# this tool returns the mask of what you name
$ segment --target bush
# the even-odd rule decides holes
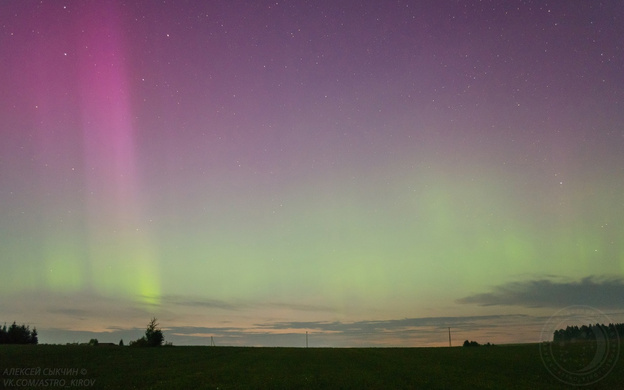
[[[147,347],[148,345],[147,341],[144,336],[134,341],[131,341],[129,344],[130,347]]]

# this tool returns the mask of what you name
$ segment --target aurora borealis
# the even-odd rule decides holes
[[[615,321],[624,321],[624,49],[624,5],[618,1],[259,1],[8,1],[0,2],[0,246],[0,321],[32,324],[38,328],[41,342],[62,342],[87,338],[86,333],[129,337],[155,315],[173,343],[205,344],[210,336],[234,345],[298,345],[299,335],[308,331],[318,345],[445,345],[449,325],[460,337],[498,342],[534,342],[548,317],[567,305],[583,304],[602,310]]]

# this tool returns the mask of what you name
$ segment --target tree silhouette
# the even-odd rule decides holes
[[[620,323],[616,324],[611,323],[607,325],[597,323],[593,325],[592,324],[579,326],[568,326],[564,329],[560,329],[553,332],[553,342],[571,342],[596,341],[596,338],[606,338],[611,339],[624,337],[624,324]]]
[[[158,328],[158,324],[156,318],[152,318],[152,319],[148,325],[145,334],[145,338],[147,342],[148,346],[161,346],[164,341],[164,337],[162,331]]]
[[[37,332],[35,327],[31,332],[29,326],[23,325],[17,325],[15,321],[11,326],[7,328],[5,324],[0,330],[0,344],[38,344],[38,337]]]
[[[161,329],[158,328],[158,324],[156,318],[152,318],[147,327],[145,332],[145,336],[140,338],[135,341],[131,341],[129,345],[136,347],[157,347],[162,345],[164,341],[164,336]]]
[[[463,347],[477,347],[481,345],[479,343],[475,341],[471,341],[465,340],[463,344]]]

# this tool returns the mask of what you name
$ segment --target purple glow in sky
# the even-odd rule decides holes
[[[42,342],[140,337],[142,326],[155,315],[173,343],[204,344],[212,335],[224,345],[298,345],[307,330],[318,345],[447,345],[447,327],[454,327],[459,338],[500,343],[537,341],[548,317],[567,305],[588,305],[604,311],[616,322],[624,321],[624,197],[624,5],[619,1],[544,2],[448,1],[5,1],[0,4],[0,257],[0,321],[36,325]]]

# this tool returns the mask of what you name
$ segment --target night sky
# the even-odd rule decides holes
[[[60,1],[4,0],[0,6],[0,322],[36,325],[42,342],[136,340],[151,317],[157,316],[167,340],[177,344],[209,344],[211,335],[221,345],[301,346],[308,330],[311,346],[405,346],[448,345],[448,326],[459,341],[536,342],[547,318],[569,305],[588,305],[616,322],[624,322],[624,9],[622,1],[353,1]]]

